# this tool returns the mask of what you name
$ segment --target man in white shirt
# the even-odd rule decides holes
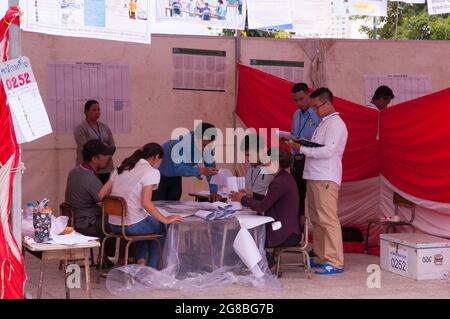
[[[319,88],[310,95],[314,109],[322,120],[312,136],[312,142],[324,145],[320,147],[306,147],[290,141],[291,147],[298,149],[306,158],[303,178],[307,180],[307,199],[309,216],[314,227],[313,232],[314,239],[313,248],[316,255],[315,260],[317,267],[316,274],[331,274],[344,272],[344,262],[341,227],[337,212],[337,207],[339,190],[342,179],[342,159],[348,136],[348,132],[345,124],[333,107],[333,93],[327,88]]]

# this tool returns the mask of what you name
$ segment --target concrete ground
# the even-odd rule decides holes
[[[369,275],[366,271],[369,264],[379,264],[379,257],[360,254],[345,254],[346,267],[344,273],[335,275],[313,275],[312,279],[308,280],[306,274],[301,272],[286,272],[280,279],[284,289],[271,290],[235,285],[221,286],[214,289],[182,291],[170,289],[116,296],[111,294],[106,288],[104,277],[100,284],[96,284],[96,270],[91,267],[91,277],[93,277],[92,290],[93,298],[100,299],[118,298],[181,299],[185,298],[192,299],[221,299],[225,298],[242,299],[252,298],[275,299],[281,298],[285,299],[334,298],[358,298],[362,299],[375,298],[385,298],[389,299],[406,298],[450,298],[450,282],[442,282],[438,280],[432,280],[418,281],[400,276],[386,271],[381,271],[381,288],[368,288],[366,282]],[[47,265],[44,281],[44,286],[42,298],[49,299],[56,299],[65,298],[63,271],[58,270],[58,264],[52,262]],[[27,255],[26,264],[28,279],[25,289],[27,298],[36,298],[40,261],[31,255]],[[71,298],[86,298],[83,275],[82,280],[82,289],[71,289]]]

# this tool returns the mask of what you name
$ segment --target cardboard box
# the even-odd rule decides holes
[[[419,280],[432,279],[440,279],[445,272],[450,272],[450,240],[424,234],[408,233],[397,233],[393,234],[380,234],[380,261],[382,269],[407,277]]]

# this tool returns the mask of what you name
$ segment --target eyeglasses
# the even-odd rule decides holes
[[[312,106],[313,108],[317,110],[319,108],[328,102],[329,101],[326,101],[322,103],[321,104]]]

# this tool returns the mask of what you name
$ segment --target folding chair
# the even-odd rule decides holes
[[[308,274],[308,279],[312,279],[312,275],[310,262],[310,258],[309,254],[307,250],[308,242],[308,220],[306,216],[300,214],[299,219],[299,225],[301,233],[301,237],[299,242],[297,246],[291,247],[277,247],[273,249],[274,258],[276,258],[276,276],[280,278],[283,271],[282,266],[297,266],[304,269]],[[296,253],[300,254],[300,258],[299,262],[295,263],[281,263],[282,259],[282,255],[286,253]]]
[[[368,249],[373,247],[369,247],[369,239],[370,229],[372,225],[378,225],[386,228],[386,233],[388,233],[392,230],[396,231],[396,226],[411,226],[414,231],[414,227],[412,224],[415,218],[415,204],[398,194],[398,193],[394,192],[393,197],[393,203],[395,208],[394,211],[394,216],[398,216],[399,208],[402,207],[408,208],[411,212],[410,219],[406,221],[405,220],[379,219],[380,218],[369,219],[366,232],[365,245],[365,253],[368,254]]]
[[[102,203],[102,229],[105,237],[103,238],[101,247],[99,272],[98,273],[97,282],[100,283],[100,278],[102,274],[102,267],[104,255],[104,249],[106,240],[111,238],[122,239],[126,241],[125,254],[125,268],[128,264],[128,260],[129,248],[132,243],[139,241],[150,240],[154,240],[157,242],[159,251],[161,256],[162,249],[158,238],[163,237],[158,234],[150,234],[144,235],[130,236],[126,234],[125,229],[124,219],[128,213],[127,208],[127,204],[124,198],[117,196],[104,196]],[[105,223],[107,215],[117,216],[121,216],[121,233],[117,234],[111,231],[106,231],[106,227]],[[162,260],[160,258],[159,264],[159,268],[161,268]]]

